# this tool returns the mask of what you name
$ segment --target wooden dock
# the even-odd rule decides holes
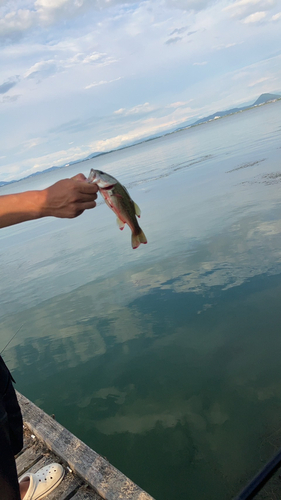
[[[102,457],[77,438],[55,420],[18,392],[17,396],[22,412],[24,424],[24,445],[23,449],[16,459],[17,470],[19,478],[25,472],[35,472],[45,465],[54,462],[61,463],[65,470],[65,477],[59,486],[45,498],[51,500],[154,500],[151,496],[139,487]]]

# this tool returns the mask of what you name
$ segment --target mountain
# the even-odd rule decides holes
[[[25,179],[39,175],[43,173],[49,172],[53,170],[55,170],[60,168],[62,168],[57,166],[54,166],[50,167],[42,171],[38,171],[25,177]]]
[[[248,109],[250,109],[255,106],[261,105],[274,100],[281,99],[281,95],[275,94],[265,93],[260,95],[258,99],[252,104],[249,104],[241,107],[233,108],[222,111],[218,111],[206,117],[201,118],[193,123],[188,123],[175,130],[182,130],[188,126],[192,126],[196,125],[229,115]]]
[[[8,182],[0,181],[0,187],[4,186],[11,183],[12,182],[14,181]]]
[[[254,102],[253,106],[259,105],[264,103],[278,99],[280,99],[281,97],[281,96],[276,94],[264,93],[265,94],[261,94],[258,99]]]

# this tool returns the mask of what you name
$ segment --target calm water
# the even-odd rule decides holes
[[[1,279],[0,315],[1,350],[20,326],[20,331],[5,351],[4,357],[17,381],[17,389],[64,425],[157,499],[230,500],[273,453],[280,435],[281,419],[281,206],[280,202],[281,160],[281,103],[277,102],[104,156],[2,188],[0,193],[42,188],[61,178],[82,172],[87,176],[91,167],[111,173],[127,186],[142,210],[141,224],[149,243],[132,252],[129,229],[119,232],[113,214],[101,200],[96,209],[74,220],[43,219],[0,230]]]

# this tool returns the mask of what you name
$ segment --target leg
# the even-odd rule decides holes
[[[0,358],[0,484],[1,500],[20,500],[20,494],[14,455],[20,451],[22,447],[23,432],[22,425],[22,419],[20,410],[14,389],[12,385],[10,373],[1,357]]]
[[[20,494],[18,481],[15,462],[14,455],[10,438],[9,431],[9,427],[8,423],[7,414],[0,401],[0,413],[1,417],[0,426],[0,451],[1,449],[0,458],[0,484],[1,500],[20,500]]]

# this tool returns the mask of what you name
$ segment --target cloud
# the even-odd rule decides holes
[[[281,12],[278,13],[272,16],[272,20],[275,21],[279,21],[277,20],[281,19]]]
[[[79,7],[79,2],[72,2],[69,0],[36,0],[35,5],[36,7],[48,9],[56,9],[61,8],[61,7],[71,3],[72,4],[77,4]],[[83,0],[81,3],[80,4],[83,4]]]
[[[199,30],[195,30],[187,32],[187,30],[190,28],[187,26],[183,26],[185,27],[177,28],[173,29],[173,30],[169,35],[170,38],[164,43],[169,44],[171,44],[176,43],[180,41],[186,37],[186,36],[190,36],[198,31]],[[173,35],[177,35],[178,36],[173,36]],[[184,35],[182,36],[179,35]]]
[[[255,81],[248,84],[248,87],[252,87],[266,81],[271,80],[271,78],[269,77],[263,77]]]
[[[261,21],[261,20],[265,18],[266,14],[263,10],[262,12],[257,12],[246,17],[243,21],[245,24],[252,23],[257,23]]]
[[[73,161],[81,160],[92,152],[92,150],[84,146],[79,147],[74,147],[60,150],[40,156],[30,157],[28,159],[21,162],[21,177],[27,176],[38,171],[41,171],[52,166],[59,166],[63,165],[68,162]],[[18,162],[15,164],[9,164],[9,170],[10,172],[19,170]]]
[[[16,78],[12,78],[6,81],[0,85],[0,94],[4,94],[6,93],[18,83],[19,79],[17,76]]]
[[[214,47],[215,50],[221,50],[233,47],[237,45],[243,44],[245,42],[243,41],[238,41],[240,42],[235,42],[224,44],[222,44],[215,46]]]
[[[170,38],[164,43],[167,44],[173,44],[178,42],[182,40],[182,37],[178,37],[180,36],[176,37]]]
[[[89,89],[94,87],[107,84],[112,83],[116,81],[118,81],[123,78],[122,77],[118,77],[118,78],[107,81],[105,81],[93,82],[93,83],[86,86],[85,89]]]
[[[176,34],[179,35],[187,31],[188,30],[188,26],[184,26],[186,27],[178,28],[174,29],[170,34],[169,36],[172,36]]]
[[[192,64],[195,66],[202,66],[207,64],[207,62],[205,61],[201,62],[196,62]]]
[[[275,6],[275,0],[238,0],[229,5],[222,10],[229,13],[230,13],[231,17],[237,18],[241,20],[249,17],[258,13],[263,12],[266,10],[269,10]],[[254,21],[248,21],[251,22],[256,22]]]
[[[173,108],[175,109],[186,106],[186,105],[192,101],[192,99],[188,100],[190,101],[180,101],[172,103],[166,106],[166,108]]]
[[[106,66],[116,61],[115,59],[105,53],[93,52],[87,53],[78,52],[74,55],[69,56],[65,55],[65,52],[72,52],[77,49],[74,47],[62,47],[57,46],[53,47],[48,47],[48,51],[55,51],[55,55],[56,59],[51,59],[39,61],[32,65],[24,74],[24,79],[29,79],[38,78],[37,84],[42,80],[66,69],[74,67],[78,65],[83,65],[94,64],[97,66]],[[99,85],[119,80],[121,77],[107,81],[103,81],[95,82],[85,87],[87,89]],[[63,52],[62,56],[59,52]],[[58,56],[62,57],[59,60]]]
[[[22,145],[24,150],[28,150],[32,149],[32,148],[37,146],[43,142],[44,142],[42,138],[34,138],[29,140],[28,140],[23,143],[23,145]]]
[[[18,10],[9,12],[4,16],[0,19],[0,37],[5,38],[10,38],[8,37],[14,38],[23,32],[29,29],[35,22],[36,14],[34,11],[20,9]]]
[[[165,4],[168,8],[179,9],[186,11],[199,11],[207,9],[210,6],[215,3],[216,3],[216,0],[165,0]]]
[[[1,10],[1,0],[0,1],[0,37],[5,38],[11,41],[15,41],[24,35],[30,28],[48,27],[57,23],[63,20],[65,24],[68,20],[80,18],[89,11],[101,11],[112,7],[119,4],[121,5],[125,2],[121,0],[35,0],[22,0],[22,4],[27,8],[16,8],[17,2],[4,2],[4,6]],[[127,0],[125,4],[135,4],[134,0]]]
[[[109,56],[105,53],[103,53],[93,52],[85,57],[82,61],[83,64],[98,64],[104,66],[117,62],[117,60]]]
[[[152,106],[147,102],[146,103],[138,105],[129,109],[121,108],[120,109],[115,111],[114,114],[117,115],[121,115],[126,116],[140,114],[147,113],[153,111],[155,108]]]
[[[14,102],[22,95],[20,94],[15,94],[17,95],[13,95],[11,96],[7,95],[3,96],[2,101],[3,103],[8,102]]]
[[[39,76],[40,77],[47,77],[57,72],[57,70],[58,70],[56,61],[52,60],[48,60],[44,61],[41,61],[34,64],[33,66],[28,69],[24,75],[24,78],[34,78]]]

